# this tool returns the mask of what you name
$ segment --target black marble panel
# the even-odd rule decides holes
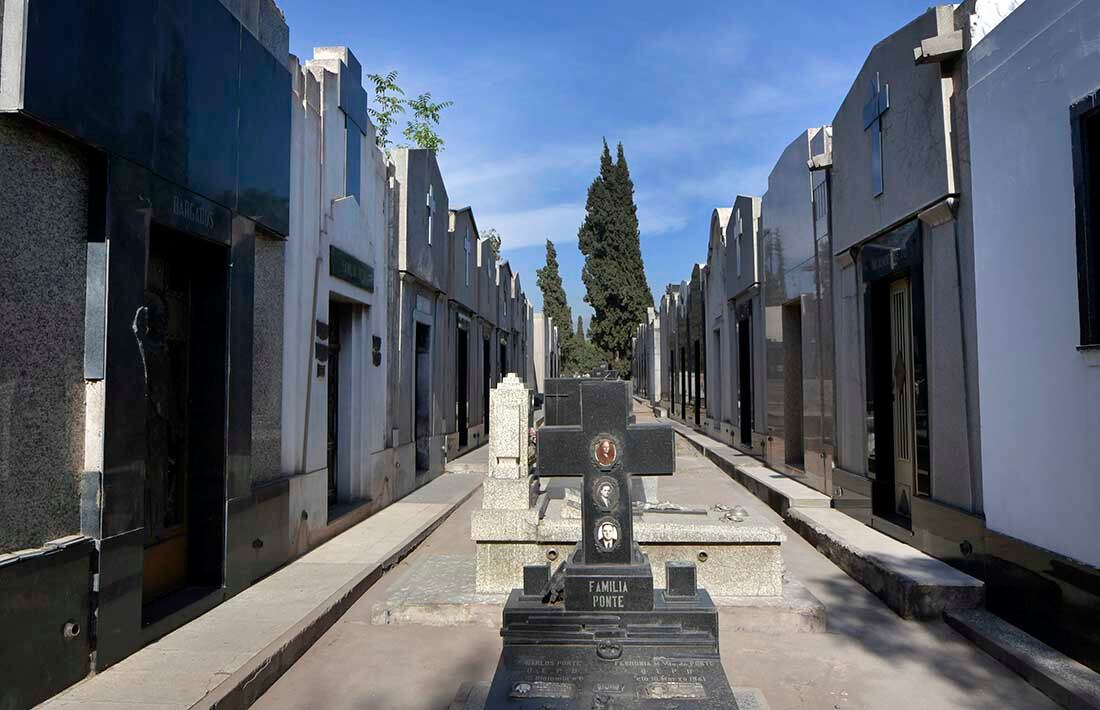
[[[217,0],[127,0],[71,3],[64,0],[36,0],[29,4],[24,110],[32,116],[84,142],[137,163],[190,190],[251,217],[280,234],[287,235],[289,218],[289,165],[291,98],[290,74],[283,61],[271,55]]]
[[[126,160],[112,159],[110,165],[108,281],[110,285],[107,304],[104,464],[102,488],[102,535],[108,537],[140,527],[144,520],[144,466],[146,449],[144,364],[132,327],[139,312],[145,305],[144,297],[147,245],[151,213],[148,196],[152,194],[152,174]]]
[[[675,435],[671,427],[666,423],[653,423],[632,424],[626,431],[626,448],[629,453],[628,464],[632,475],[667,475],[675,471]]]
[[[237,211],[283,236],[289,233],[291,110],[291,77],[284,64],[275,59],[248,31],[241,31],[240,75],[239,170]]]
[[[144,530],[140,528],[105,538],[97,542],[100,550],[99,571],[99,591],[97,617],[97,652],[95,664],[96,671],[105,669],[134,652],[141,646],[142,579],[144,542]]]
[[[722,667],[719,654],[717,609],[704,589],[691,601],[672,600],[659,590],[652,594],[650,608],[640,611],[574,611],[523,597],[518,588],[508,597],[503,616],[503,649],[485,708],[526,707],[551,708],[623,708],[644,707],[737,709],[737,705]]]
[[[549,590],[550,574],[551,570],[549,561],[540,564],[526,565],[523,568],[523,596],[528,597],[536,597],[540,598]]]
[[[4,629],[4,641],[0,645],[0,708],[31,707],[81,679],[88,673],[92,616],[90,607],[93,542],[87,538],[31,556],[16,558],[0,565],[0,629]]]
[[[697,572],[695,564],[691,562],[683,562],[667,561],[666,566],[666,598],[694,599],[697,595]]]
[[[566,608],[571,612],[612,612],[653,610],[654,590],[652,572],[647,559],[635,565],[607,565],[575,564],[572,558],[565,569],[565,583],[564,594]]]
[[[581,420],[580,409],[580,385],[583,380],[579,378],[547,378],[545,384],[544,407],[545,415],[544,426],[579,425]]]
[[[150,200],[151,221],[225,245],[230,245],[233,215],[231,211],[225,207],[152,174],[149,178],[150,192],[146,197]]]
[[[113,2],[72,2],[68,0],[35,0],[28,4],[24,106],[26,112],[86,142],[143,164],[151,164],[155,139],[158,36],[155,30],[158,3],[147,0],[117,0]]]
[[[159,175],[230,207],[235,207],[239,90],[238,63],[241,25],[223,5],[205,0],[157,0],[158,13],[156,25],[157,45],[156,61],[158,118],[152,167]]]
[[[346,119],[346,154],[345,158],[346,176],[345,195],[354,196],[361,202],[361,162],[363,133],[350,119]]]
[[[230,500],[228,504],[226,583],[229,594],[233,594],[245,588],[285,563],[289,557],[289,480],[284,478],[255,488],[250,495]]]

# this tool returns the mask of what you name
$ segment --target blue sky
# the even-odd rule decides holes
[[[705,260],[710,213],[715,206],[729,206],[736,194],[762,195],[774,160],[800,130],[830,121],[872,45],[928,8],[929,0],[684,3],[652,2],[367,2],[363,0],[279,0],[290,27],[291,51],[308,60],[315,45],[348,45],[369,74],[398,70],[399,82],[409,96],[425,91],[456,103],[445,112],[440,131],[447,143],[440,160],[451,206],[472,205],[480,229],[495,227],[503,235],[503,249],[536,309],[542,305],[534,273],[545,261],[544,239],[554,240],[573,315],[589,316],[580,276],[583,260],[575,245],[588,186],[597,172],[602,138],[623,143],[635,185],[643,255],[650,287],[658,298],[667,283],[689,278],[693,263]]]

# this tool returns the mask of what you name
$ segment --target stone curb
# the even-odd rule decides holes
[[[410,553],[445,521],[481,487],[477,485],[452,504],[431,522],[402,540],[383,561],[372,567],[365,569],[273,642],[267,646],[194,705],[192,709],[231,710],[242,710],[251,706],[265,692],[372,586],[389,570]]]
[[[902,618],[922,620],[935,619],[946,611],[981,607],[984,603],[984,584],[931,557],[927,559],[936,562],[953,575],[970,579],[974,583],[953,583],[949,580],[942,583],[925,583],[905,575],[870,551],[856,548],[794,507],[786,516],[786,523],[835,564],[883,601]],[[837,515],[845,515],[836,511],[828,511]]]
[[[903,619],[933,619],[948,610],[977,608],[984,605],[984,585],[975,579],[976,584],[926,583],[908,577],[878,558],[873,552],[854,548],[842,538],[811,519],[812,512],[833,513],[828,497],[776,472],[778,485],[773,486],[763,479],[761,473],[750,470],[770,471],[756,459],[743,455],[754,463],[750,467],[734,462],[725,455],[726,449],[737,451],[717,441],[711,446],[709,437],[677,422],[671,422],[674,430],[704,456],[783,517],[787,525],[848,574],[881,599]],[[805,497],[781,490],[792,485],[807,489]],[[928,560],[942,564],[944,568],[969,579],[946,564],[929,556]]]
[[[795,507],[829,508],[832,502],[830,498],[791,478],[770,470],[756,458],[738,451],[732,447],[717,441],[712,445],[700,438],[710,438],[673,420],[673,429],[699,452],[724,472],[781,515],[785,515],[788,509]],[[733,452],[733,456],[744,457],[753,463],[749,466],[730,460],[728,452]],[[775,476],[775,483],[765,480],[759,471],[755,472],[751,469],[767,470]]]
[[[986,610],[985,609],[947,611],[943,614],[945,621],[965,638],[1013,671],[1061,706],[1070,710],[1100,710],[1100,674],[1066,656]]]

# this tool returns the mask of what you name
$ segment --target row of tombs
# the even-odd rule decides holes
[[[479,232],[472,208],[453,205],[433,150],[381,146],[367,108],[364,67],[347,47],[321,47],[304,63],[290,53],[286,20],[272,0],[90,3],[30,0],[0,11],[0,185],[0,303],[0,624],[16,641],[0,646],[0,686],[13,706],[28,706],[122,659],[244,589],[282,565],[443,474],[446,462],[487,442],[489,388],[511,371],[535,390],[557,369],[556,327],[528,302],[519,277]],[[51,658],[50,673],[40,673],[40,658]]]
[[[1098,516],[1100,439],[1091,434],[1100,413],[1100,93],[1100,61],[1073,32],[1100,21],[1100,9],[1058,2],[964,3],[931,7],[872,47],[830,123],[801,131],[780,151],[761,196],[740,194],[711,212],[706,255],[684,282],[670,284],[636,329],[632,372],[635,394],[666,415],[830,497],[833,508],[984,581],[989,608],[1073,658],[1100,669],[1100,520]],[[1067,48],[1076,55],[1065,63],[1049,59]]]

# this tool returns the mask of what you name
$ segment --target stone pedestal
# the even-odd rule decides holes
[[[538,479],[531,475],[529,460],[529,447],[530,398],[528,390],[515,374],[509,374],[490,393],[490,432],[488,448],[488,476],[483,485],[483,509],[472,513],[472,528],[479,530],[495,530],[507,536],[525,539],[536,534],[538,515],[535,505],[538,497]],[[483,566],[478,562],[477,592],[489,591],[489,585],[483,583],[481,571]]]
[[[740,522],[728,522],[719,511],[704,515],[653,513],[634,515],[634,537],[654,565],[654,585],[659,588],[665,587],[664,562],[689,561],[697,564],[700,585],[716,597],[780,597],[783,593],[783,566],[781,547],[787,537],[778,527],[752,517]],[[477,591],[481,593],[506,593],[522,585],[521,566],[549,561],[554,569],[566,558],[582,535],[581,520],[564,516],[566,501],[542,499],[538,507],[542,516],[516,518],[475,516],[471,534],[477,545]]]

